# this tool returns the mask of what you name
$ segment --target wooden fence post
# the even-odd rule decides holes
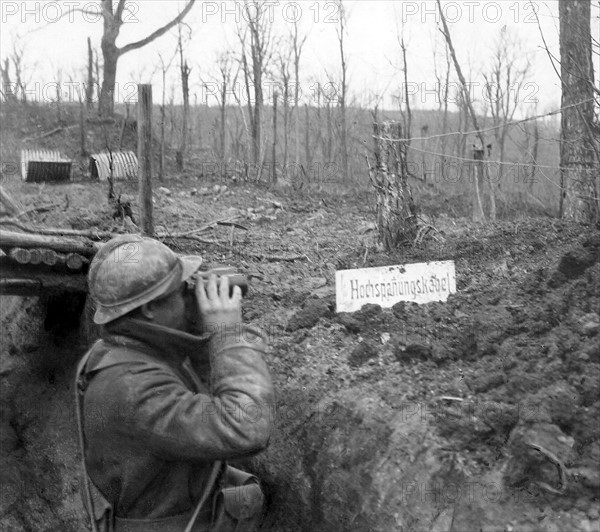
[[[483,147],[479,148],[475,146],[473,148],[473,158],[476,162],[474,172],[473,203],[472,217],[473,221],[484,221],[485,219],[483,208],[481,195],[483,190],[484,174],[484,151]]]
[[[138,84],[138,171],[141,227],[142,233],[152,237],[154,232],[153,219],[152,188],[151,178],[152,176],[152,86],[148,84]]]

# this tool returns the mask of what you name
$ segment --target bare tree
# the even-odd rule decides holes
[[[308,104],[304,104],[305,116],[305,138],[304,142],[305,152],[305,157],[306,171],[310,173],[312,166],[312,148],[310,140],[311,139],[310,114],[310,108]]]
[[[10,62],[8,57],[3,59],[3,63],[0,67],[1,74],[2,78],[2,91],[4,99],[8,103],[17,103],[18,100],[14,90],[15,87],[11,79],[10,72]]]
[[[561,217],[590,223],[600,218],[599,192],[595,180],[596,175],[600,170],[600,161],[598,157],[598,133],[594,134],[594,94],[598,90],[594,84],[594,71],[592,59],[591,18],[591,3],[587,0],[559,0],[560,38],[562,98],[561,137],[561,184],[563,188],[563,200],[561,204]]]
[[[532,195],[533,191],[533,187],[536,177],[537,163],[539,147],[539,127],[537,119],[531,122],[527,122],[524,124],[524,128],[526,139],[526,152],[529,158],[529,169],[527,177],[527,192]],[[531,139],[533,139],[533,144],[530,148],[531,143]],[[531,127],[533,127],[533,131],[531,131]]]
[[[485,92],[488,102],[492,119],[493,132],[495,141],[494,149],[498,155],[499,161],[497,179],[499,188],[501,187],[503,172],[503,163],[505,159],[505,146],[509,125],[521,103],[520,96],[530,68],[530,61],[528,55],[523,52],[524,46],[518,37],[503,27],[496,41],[490,70],[483,74],[485,81]],[[494,184],[490,178],[491,197],[493,201],[494,195]]]
[[[292,22],[291,38],[294,67],[294,106],[295,128],[295,158],[296,168],[299,168],[300,160],[300,123],[299,108],[300,86],[300,78],[299,74],[300,68],[300,61],[303,47],[307,39],[307,35],[301,36],[299,34],[299,30],[297,21]]]
[[[85,98],[85,102],[88,112],[92,110],[93,106],[94,84],[94,57],[93,50],[90,36],[87,39],[88,50],[87,73],[87,81]]]
[[[441,178],[444,182],[447,176],[446,167],[446,160],[445,158],[448,140],[446,134],[448,131],[448,111],[449,91],[451,68],[451,62],[448,45],[444,40],[444,68],[443,72],[438,71],[437,56],[437,51],[434,47],[433,61],[434,59],[434,73],[436,80],[436,94],[438,106],[438,114],[442,115],[441,131],[441,135],[438,139],[438,145],[436,149],[442,156],[440,163]],[[437,39],[434,41],[437,43]]]
[[[15,80],[17,88],[21,94],[21,100],[23,103],[27,103],[26,85],[22,78],[23,74],[23,59],[25,51],[24,45],[19,41],[15,41],[11,57],[15,72]]]
[[[162,83],[162,89],[160,111],[160,143],[159,162],[158,177],[160,181],[164,180],[165,143],[165,125],[166,109],[165,105],[166,101],[166,75],[172,63],[176,56],[176,51],[172,56],[170,60],[166,62],[160,53],[158,54],[161,65]]]
[[[283,169],[287,167],[289,156],[290,103],[290,83],[291,77],[290,66],[292,51],[292,46],[287,43],[285,44],[282,42],[279,47],[284,51],[280,51],[278,58],[279,67],[279,71],[281,79],[283,111],[283,159],[282,163]]]
[[[241,61],[244,77],[248,101],[248,106],[252,144],[253,163],[259,167],[259,174],[263,154],[262,135],[264,108],[263,75],[270,59],[272,40],[272,25],[269,17],[265,15],[265,2],[261,0],[245,0],[244,7],[246,25],[244,29],[238,27],[238,34],[242,48],[242,56]],[[247,34],[249,34],[249,50],[247,40]]]
[[[276,89],[273,94],[273,128],[272,151],[272,175],[271,179],[272,183],[277,183],[277,111],[278,93]]]
[[[313,83],[311,86],[316,89],[313,92],[313,97],[314,103],[316,110],[316,119],[315,121],[316,129],[314,145],[320,148],[323,156],[324,147],[323,149],[322,117],[322,107],[321,103],[323,94],[320,85],[317,83]]]
[[[407,49],[405,39],[404,25],[402,25],[400,31],[400,35],[398,39],[402,57],[402,68],[403,76],[404,94],[401,96],[404,101],[404,108],[400,107],[403,120],[403,135],[408,139],[407,146],[410,146],[410,140],[412,133],[412,112],[410,103],[408,78],[407,55],[406,53]]]
[[[226,162],[226,116],[227,94],[228,88],[235,85],[235,80],[237,77],[237,72],[232,81],[232,56],[228,51],[220,54],[217,60],[217,64],[220,76],[217,80],[220,88],[219,105],[219,157],[221,166],[220,173],[222,178],[224,173]]]
[[[480,129],[477,117],[470,98],[468,87],[457,58],[445,17],[441,5],[440,0],[436,0],[442,24],[442,32],[446,40],[454,65],[455,69],[460,80],[464,101],[469,111],[474,128],[477,132],[477,137],[480,143],[480,151],[486,150],[486,144],[485,139]],[[479,180],[476,176],[474,180],[473,217],[474,221],[483,221],[485,219],[479,186]]]
[[[113,0],[100,0],[104,27],[101,43],[101,47],[103,55],[103,77],[99,103],[99,115],[104,116],[112,116],[114,109],[114,93],[116,81],[118,59],[126,53],[143,47],[164,34],[184,19],[194,4],[196,0],[189,0],[182,11],[172,20],[144,38],[120,47],[115,44],[126,16],[127,6],[127,0],[118,0],[116,7]]]
[[[9,55],[3,59],[3,64],[0,64],[0,68],[2,79],[2,92],[6,101],[16,102],[20,99],[22,103],[27,103],[26,83],[23,77],[25,70],[24,64],[25,46],[25,42],[23,38],[18,35],[14,35],[12,49]],[[14,77],[11,76],[11,65],[14,72]]]
[[[333,104],[332,96],[321,90],[324,95],[326,102],[326,142],[324,145],[325,150],[324,157],[326,163],[332,162],[333,152],[333,119],[332,102]]]
[[[55,80],[56,88],[54,101],[52,102],[56,107],[56,119],[58,124],[62,124],[63,120],[62,89],[62,85],[63,73],[62,68],[58,67],[56,71]]]
[[[349,174],[348,152],[347,139],[347,118],[346,114],[347,84],[347,61],[344,43],[344,39],[346,32],[346,26],[347,20],[345,8],[342,0],[337,0],[339,21],[339,26],[336,30],[338,39],[340,55],[341,69],[341,81],[338,94],[339,99],[340,117],[340,132],[341,152],[343,179],[349,179]]]
[[[176,154],[176,162],[178,171],[182,171],[184,167],[184,160],[187,148],[187,143],[189,134],[188,127],[188,121],[190,105],[189,96],[189,78],[191,70],[183,53],[184,44],[181,29],[181,22],[178,26],[178,48],[180,60],[180,72],[182,88],[183,104],[182,130],[180,148]]]

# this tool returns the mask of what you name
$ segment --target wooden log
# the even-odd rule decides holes
[[[88,257],[95,255],[99,248],[98,245],[88,240],[77,240],[52,236],[40,235],[21,233],[0,229],[0,247],[5,248],[23,248],[27,249],[40,248],[48,248],[58,252],[67,253],[76,253]]]
[[[42,261],[42,251],[44,250],[38,249],[32,249],[30,252],[31,256],[30,260],[30,264],[35,265],[39,265]]]
[[[43,290],[43,285],[39,280],[31,279],[0,278],[0,295],[8,295],[25,297],[40,294]]]
[[[82,273],[72,273],[52,271],[41,271],[39,266],[23,265],[14,262],[8,256],[0,257],[0,295],[34,296],[43,293],[49,293],[72,292],[85,293],[87,289],[86,275]]]
[[[42,262],[46,265],[51,267],[57,265],[59,262],[59,255],[54,251],[50,249],[44,249],[42,253]]]
[[[93,229],[87,230],[78,230],[62,228],[35,227],[30,225],[21,223],[13,218],[9,219],[0,219],[0,225],[9,225],[29,233],[44,235],[73,237],[71,236],[84,237],[88,239],[97,240],[110,239],[121,235],[121,233],[116,233],[105,231],[101,231]]]
[[[79,271],[82,269],[83,265],[88,263],[88,260],[80,255],[75,253],[69,253],[66,258],[66,265],[69,270],[74,271]]]
[[[28,264],[31,260],[31,254],[30,250],[25,249],[21,248],[17,248],[10,250],[9,255],[11,258],[20,264]]]

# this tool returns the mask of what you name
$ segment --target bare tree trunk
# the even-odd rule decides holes
[[[57,121],[61,125],[63,121],[62,110],[62,72],[59,70],[56,76],[56,81],[57,85],[56,92],[56,98],[55,105],[56,103]]]
[[[533,134],[533,145],[529,176],[528,185],[528,191],[533,194],[533,189],[536,177],[537,164],[539,144],[539,129],[537,120],[535,120],[533,125],[534,129]]]
[[[2,81],[3,85],[2,90],[4,98],[7,103],[17,103],[18,101],[17,97],[14,91],[14,85],[11,81],[10,74],[9,58],[4,58],[4,65],[1,69]]]
[[[272,176],[271,180],[273,184],[277,182],[277,150],[276,152],[277,144],[277,105],[278,95],[277,91],[274,91],[273,96],[273,131],[272,154]]]
[[[252,135],[253,141],[253,160],[256,165],[260,164],[261,153],[262,149],[262,122],[264,103],[263,99],[262,80],[262,65],[259,67],[257,63],[253,68],[254,74],[254,95],[255,99]]]
[[[327,163],[332,162],[333,133],[332,116],[331,104],[328,100],[326,106],[327,111],[326,116],[327,114],[327,133],[326,152],[325,159]]]
[[[406,136],[409,140],[408,145],[410,145],[410,140],[412,132],[412,114],[409,96],[409,89],[407,68],[407,64],[406,47],[404,39],[404,34],[401,37],[400,43],[402,55],[404,77],[405,95],[406,116],[404,122],[404,132]]]
[[[484,149],[474,148],[473,153],[473,159],[478,161],[475,165],[473,169],[473,179],[475,188],[481,190],[483,189],[484,181]],[[473,202],[472,209],[472,219],[477,220],[479,216],[479,212],[480,206],[475,202]]]
[[[305,153],[306,171],[311,173],[312,165],[312,155],[310,141],[310,120],[309,107],[306,103],[304,107],[305,109]]]
[[[168,143],[171,147],[173,144],[173,135],[176,123],[175,110],[174,98],[174,94],[173,87],[171,87],[171,94],[169,100],[169,136]]]
[[[344,47],[344,36],[346,23],[345,12],[342,0],[338,0],[338,12],[340,27],[338,33],[338,38],[340,54],[342,77],[339,96],[340,116],[340,132],[342,159],[342,164],[343,180],[349,179],[348,147],[347,146],[347,126],[346,107],[347,85],[347,66]]]
[[[159,181],[163,181],[164,179],[165,148],[165,124],[166,110],[165,106],[166,94],[166,74],[168,66],[162,65],[162,89],[160,111],[160,141],[159,164],[158,175]]]
[[[100,96],[101,88],[100,90],[101,82],[100,71],[98,55],[98,51],[96,49],[94,57],[94,69],[96,88],[98,100],[98,114],[99,112],[100,100]]]
[[[184,168],[184,161],[187,149],[188,133],[188,119],[190,110],[189,99],[189,79],[190,69],[187,64],[187,62],[184,62],[181,67],[181,74],[183,98],[183,110],[181,140],[180,148],[176,154],[177,168],[181,172]]]
[[[114,93],[116,82],[117,63],[119,56],[117,47],[111,37],[106,36],[106,29],[103,36],[101,46],[103,54],[103,76],[100,96],[99,99],[99,115],[105,117],[111,117],[114,113]],[[116,41],[116,34],[114,38]]]
[[[221,165],[220,174],[221,178],[223,178],[225,170],[226,158],[225,143],[226,137],[225,138],[226,116],[226,103],[227,85],[226,81],[223,81],[221,88],[220,115],[220,138],[219,149],[220,161]]]
[[[27,95],[25,85],[22,80],[23,61],[22,61],[24,52],[22,48],[19,48],[16,42],[13,47],[13,52],[12,56],[13,64],[15,71],[16,87],[21,94],[21,102],[27,105]]]
[[[294,58],[294,79],[295,83],[294,92],[294,105],[295,127],[295,158],[296,170],[298,170],[300,163],[300,127],[299,104],[300,87],[299,74],[300,60],[304,44],[306,40],[306,36],[300,38],[298,30],[298,26],[297,22],[293,22],[292,41],[292,46]]]
[[[87,82],[85,99],[86,107],[89,113],[93,108],[94,81],[94,74],[93,67],[94,69],[93,58],[93,51],[91,43],[91,39],[89,36],[87,40],[88,48],[88,55],[87,78]]]
[[[86,147],[86,134],[85,125],[84,110],[84,106],[83,101],[80,101],[79,117],[80,139],[80,156],[85,157],[88,155]]]
[[[318,146],[322,148],[322,123],[321,100],[321,91],[317,89],[316,96],[316,133],[314,145],[315,147],[315,153]]]
[[[563,109],[561,119],[561,170],[562,202],[561,217],[590,224],[600,218],[600,207],[595,179],[596,173],[600,171],[597,140],[592,133],[594,117],[594,76],[591,41],[591,3],[587,0],[559,0],[561,68],[562,96],[561,105]]]
[[[160,141],[159,164],[158,175],[159,181],[163,181],[164,179],[165,148],[165,114],[164,92],[163,93],[163,101],[160,107]]]
[[[290,79],[291,75],[289,69],[291,59],[290,59],[293,52],[293,39],[292,44],[285,52],[280,54],[279,59],[279,64],[282,83],[283,113],[283,154],[282,167],[285,171],[287,168],[289,157],[289,144],[290,122]]]
[[[113,0],[101,0],[101,8],[104,28],[101,43],[101,47],[103,54],[103,76],[101,92],[99,99],[99,112],[101,116],[112,116],[114,112],[114,94],[116,82],[117,63],[120,57],[127,52],[141,48],[164,34],[177,24],[183,20],[194,4],[196,0],[189,0],[182,11],[175,18],[146,37],[140,40],[118,48],[116,42],[123,24],[123,16],[126,6],[126,0],[119,0],[115,8],[113,10]]]

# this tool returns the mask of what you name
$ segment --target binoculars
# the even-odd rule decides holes
[[[192,294],[194,293],[196,281],[199,278],[203,280],[205,287],[211,274],[215,274],[217,277],[217,284],[218,286],[222,277],[228,277],[229,281],[229,296],[233,296],[233,290],[235,286],[239,286],[243,297],[247,294],[249,285],[246,276],[229,267],[219,267],[204,271],[199,271],[186,280],[187,288]]]

